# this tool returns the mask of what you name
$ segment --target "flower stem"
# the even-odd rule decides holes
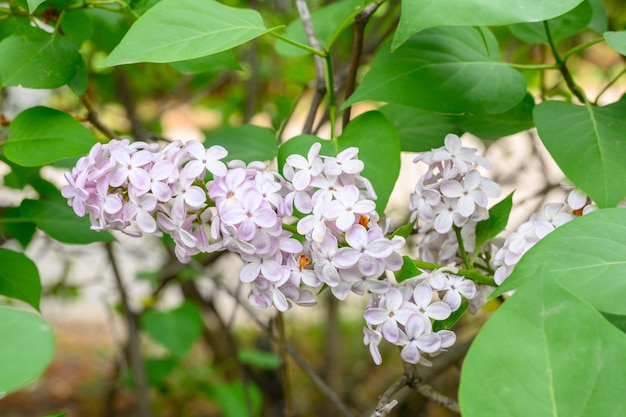
[[[456,226],[453,226],[453,227],[457,241],[459,246],[459,250],[461,254],[462,261],[465,267],[469,270],[473,270],[472,262],[470,262],[465,249],[461,232],[461,228]]]
[[[324,58],[327,56],[327,52],[314,48],[302,43],[295,41],[284,36],[279,34],[275,30],[268,33],[279,39],[294,46],[298,47],[307,51],[313,54]]]
[[[559,54],[556,47],[551,34],[548,22],[544,20],[543,24],[547,39],[556,63],[559,67],[559,69],[568,87],[573,94],[575,96],[583,103],[587,103],[588,100],[582,90],[574,81],[571,74],[568,69],[566,65],[565,61]]]

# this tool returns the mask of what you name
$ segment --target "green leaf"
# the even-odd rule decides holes
[[[361,84],[343,106],[350,105],[363,100],[372,100],[414,107],[436,112],[459,114],[493,114],[505,112],[520,102],[526,94],[526,83],[522,74],[506,65],[500,58],[497,40],[487,28],[457,27],[441,27],[424,31],[411,38],[393,53],[385,45],[377,54],[371,68]]]
[[[436,113],[416,108],[394,104],[387,104],[378,110],[393,123],[399,136],[402,151],[413,152],[422,152],[443,146],[445,135],[452,133],[460,136],[463,132],[457,125],[454,117],[449,115]]]
[[[232,50],[228,50],[203,57],[182,61],[169,63],[173,68],[182,73],[188,74],[193,73],[199,73],[222,70],[226,69],[241,70],[242,68],[236,60]]]
[[[213,385],[209,389],[212,396],[219,405],[224,417],[259,416],[261,411],[262,399],[261,393],[257,386],[248,381],[244,386],[243,381],[235,380],[236,381],[225,382]]]
[[[393,42],[394,50],[416,33],[428,28],[439,26],[476,26],[485,25],[494,26],[525,22],[534,22],[546,20],[562,15],[577,6],[583,0],[550,0],[539,2],[532,0],[500,0],[496,2],[484,0],[403,0],[402,5],[400,23]]]
[[[274,353],[267,351],[252,349],[239,349],[237,353],[239,361],[243,364],[250,365],[258,368],[272,370],[277,370],[281,364],[280,358]]]
[[[395,278],[398,283],[400,283],[404,281],[418,276],[422,273],[416,266],[412,259],[408,256],[405,255],[401,258],[403,259],[403,263],[402,267],[398,271],[394,271]]]
[[[391,235],[391,237],[396,236],[400,236],[406,238],[414,231],[415,227],[415,223],[411,222],[403,225],[395,229]]]
[[[81,58],[78,52],[78,46],[72,41],[62,36],[50,34],[33,28],[21,35],[17,34],[3,39],[0,43],[0,56],[12,58],[0,60],[0,76],[5,86],[20,86],[28,88],[56,88],[62,86],[71,80],[76,71],[76,63]]]
[[[70,39],[74,41],[77,45],[81,45],[86,40],[90,38],[93,32],[93,24],[88,13],[84,10],[72,10],[65,13],[61,22],[62,33]]]
[[[340,0],[342,1],[333,2],[311,12],[310,16],[314,31],[322,49],[326,48],[331,37],[337,29],[352,12],[358,7],[363,5],[364,0]],[[309,41],[304,31],[302,20],[299,18],[290,23],[283,34],[287,38],[309,46]],[[279,40],[275,45],[275,49],[277,53],[283,56],[300,56],[307,55],[309,52],[294,45]]]
[[[562,15],[553,19],[547,21],[551,36],[555,42],[572,36],[584,30],[591,21],[592,17],[592,7],[588,1],[582,1],[577,7]],[[508,26],[515,37],[529,43],[538,43],[549,44],[543,22],[529,22]]]
[[[626,138],[623,133],[626,129],[626,99],[603,107],[590,105],[580,106],[564,102],[546,101],[538,105],[534,111],[534,118],[540,138],[555,161],[568,178],[590,196],[599,207],[614,207],[626,194],[626,163]]]
[[[39,310],[39,306],[42,288],[39,273],[36,265],[32,260],[22,253],[0,248],[0,264],[3,268],[0,268],[0,295],[17,299],[27,303],[37,310]]]
[[[341,135],[337,140],[340,151],[350,147],[355,147],[359,148],[358,158],[363,161],[365,166],[361,175],[370,181],[377,195],[376,208],[379,214],[383,213],[400,172],[400,142],[394,126],[380,112],[371,111],[363,114],[354,119],[346,126]]]
[[[66,158],[87,154],[96,141],[91,132],[84,126],[66,113],[53,109],[39,106],[27,109],[19,114],[11,123],[9,137],[4,148],[5,157],[14,163],[25,166],[40,166]]]
[[[268,161],[273,159],[277,155],[278,149],[277,141],[275,132],[269,129],[253,125],[245,125],[237,127],[226,127],[210,134],[204,142],[204,146],[208,148],[213,145],[220,145],[227,149],[228,153],[227,160],[239,159],[247,163],[254,161]]]
[[[67,84],[77,97],[84,95],[87,89],[88,85],[89,74],[84,61],[81,58],[77,63],[75,76]]]
[[[626,31],[608,31],[603,34],[605,39],[610,47],[622,55],[626,55]]]
[[[603,316],[612,324],[622,331],[626,333],[626,315],[619,315],[606,313],[602,313]]]
[[[17,390],[31,382],[41,374],[51,361],[54,353],[54,342],[52,329],[41,317],[33,313],[4,306],[0,306],[0,348],[0,393],[5,393]]]
[[[168,358],[154,359],[147,359],[145,362],[147,380],[149,385],[154,386],[162,386],[164,381],[167,376],[180,362],[177,358],[167,357]]]
[[[200,310],[194,303],[186,302],[174,309],[162,312],[163,311],[150,310],[144,313],[141,317],[141,328],[148,333],[151,338],[166,348],[173,354],[180,358],[186,354],[201,334],[202,330],[202,319]]]
[[[608,17],[606,8],[602,0],[587,0],[590,4],[592,8],[592,18],[588,26],[589,28],[594,30],[599,33],[602,33],[608,30]]]
[[[9,235],[17,240],[24,249],[29,245],[33,238],[36,231],[36,225],[31,222],[25,222],[21,221],[21,211],[19,207],[8,207],[4,213],[4,219],[7,219],[7,223],[4,226]],[[15,219],[15,221],[11,221],[10,219]],[[1,219],[0,223],[2,223]]]
[[[517,133],[534,127],[533,112],[535,105],[534,99],[531,94],[527,93],[522,101],[504,113],[458,116],[457,121],[461,131],[468,132],[482,139],[487,140],[497,139]]]
[[[489,218],[488,218],[477,223],[476,227],[475,254],[478,254],[484,245],[504,230],[507,224],[512,207],[513,192],[490,209],[489,210]]]
[[[202,57],[227,50],[247,42],[269,31],[265,26],[259,13],[251,9],[242,9],[230,7],[213,0],[163,0],[151,8],[135,22],[121,42],[111,53],[100,66],[105,67],[141,62],[174,62]]]
[[[559,258],[552,258],[548,264],[534,264],[537,274],[532,285],[523,286],[493,314],[474,341],[463,364],[459,394],[462,416],[467,417],[500,416],[521,417],[525,416],[542,417],[571,416],[583,417],[620,416],[626,414],[626,398],[623,394],[622,382],[626,371],[624,356],[626,349],[626,335],[607,321],[598,311],[563,287],[552,278],[551,262]],[[595,242],[589,242],[566,257],[570,262],[587,251]],[[588,292],[593,292],[600,287],[589,283],[586,287]],[[613,279],[624,275],[611,275]]]
[[[84,244],[96,242],[109,242],[114,241],[113,235],[106,231],[98,232],[90,229],[91,223],[87,217],[80,217],[76,216],[72,209],[61,201],[34,200],[24,199],[20,206],[23,221],[35,223],[37,227],[54,239],[64,243],[75,244]]]
[[[45,416],[43,417],[65,417],[66,415],[66,413],[59,413],[61,414],[56,414]]]
[[[26,1],[28,5],[29,13],[31,14],[36,10],[38,6],[45,2],[47,0],[26,0]]]
[[[626,210],[622,208],[614,208],[595,211],[562,225],[539,241],[524,255],[511,274],[493,294],[495,296],[516,288],[521,289],[536,280],[537,270],[544,262],[549,262],[546,272],[566,290],[586,301],[600,311],[610,314],[626,315],[626,279],[622,278],[626,276]]]

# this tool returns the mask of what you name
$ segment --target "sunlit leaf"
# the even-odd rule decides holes
[[[230,7],[213,0],[163,0],[152,7],[136,21],[122,40],[100,66],[104,67],[141,62],[174,62],[198,58],[227,50],[247,42],[269,31],[265,26],[259,13],[254,10]]]
[[[489,218],[478,222],[476,226],[476,235],[475,246],[476,250],[480,250],[487,242],[495,237],[504,230],[507,225],[512,206],[513,191],[501,201],[489,209]]]
[[[534,0],[500,0],[496,2],[489,0],[403,0],[400,23],[393,42],[393,47],[397,48],[414,34],[425,29],[438,26],[454,26],[505,25],[523,22],[535,22],[550,19],[562,15],[577,6],[583,0],[549,0],[538,2]]]
[[[360,85],[344,106],[365,100],[372,100],[414,107],[436,112],[460,114],[493,114],[505,112],[520,102],[526,94],[526,83],[521,73],[509,67],[500,59],[498,43],[493,34],[487,28],[457,27],[441,27],[427,30],[417,34],[392,53],[387,46],[383,46],[376,55],[372,67]]]
[[[227,160],[239,159],[247,163],[254,161],[268,161],[277,156],[278,148],[275,132],[269,129],[253,125],[243,125],[236,127],[225,127],[209,134],[203,145],[208,148],[213,145],[219,145],[224,147],[228,152]]]
[[[562,15],[553,19],[548,20],[547,22],[552,40],[557,41],[564,39],[582,31],[591,22],[592,16],[592,7],[588,1],[582,1],[577,7]],[[542,22],[530,22],[528,23],[521,23],[509,26],[509,28],[516,37],[528,43],[540,43],[549,44],[544,25]]]

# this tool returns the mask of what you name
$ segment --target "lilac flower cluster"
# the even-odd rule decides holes
[[[358,158],[358,148],[348,148],[335,157],[319,156],[320,143],[314,144],[306,157],[291,154],[287,159],[284,178],[279,173],[267,171],[267,166],[259,161],[246,164],[240,161],[221,162],[228,154],[220,145],[206,149],[197,141],[170,143],[162,149],[157,145],[121,140],[114,140],[106,144],[97,144],[66,176],[68,183],[61,191],[78,216],[89,215],[94,230],[115,229],[132,235],[168,233],[175,243],[175,252],[180,261],[187,262],[197,253],[228,250],[239,254],[245,263],[240,273],[240,281],[250,284],[249,302],[260,309],[274,305],[280,312],[289,309],[292,301],[303,306],[317,303],[310,289],[327,285],[336,297],[343,300],[351,292],[382,291],[390,286],[386,280],[379,280],[386,270],[398,270],[402,264],[401,256],[395,251],[405,245],[402,237],[386,238],[379,224],[374,201],[376,197],[370,182],[360,175],[365,165]],[[293,214],[294,206],[302,215],[295,228],[306,240],[302,244],[284,224]]]
[[[398,285],[381,294],[372,294],[369,305],[364,314],[367,325],[364,329],[364,343],[369,346],[370,352],[375,363],[380,365],[382,358],[378,347],[383,338],[394,345],[402,346],[401,357],[405,362],[430,366],[430,361],[424,357],[424,353],[433,355],[453,345],[457,339],[455,333],[448,330],[433,331],[432,322],[446,319],[461,306],[462,296],[468,299],[474,298],[477,289],[473,282],[456,275],[454,266],[435,270],[404,281]]]
[[[473,251],[475,226],[477,222],[488,218],[488,198],[498,197],[500,193],[500,186],[484,176],[476,169],[478,165],[490,170],[491,166],[486,159],[476,153],[476,149],[463,147],[458,135],[450,134],[445,137],[444,146],[421,154],[414,161],[428,163],[428,170],[419,180],[410,198],[411,221],[416,221],[420,225],[419,232],[425,234],[420,246],[421,259],[442,264],[457,263],[458,243],[453,227],[460,228],[464,241],[466,251]]]

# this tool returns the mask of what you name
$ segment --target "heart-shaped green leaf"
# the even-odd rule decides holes
[[[162,0],[150,9],[136,21],[119,44],[104,61],[100,66],[104,67],[141,62],[174,62],[198,58],[227,50],[247,42],[269,31],[265,26],[259,13],[251,9],[234,8],[212,0]]]
[[[393,53],[389,50],[388,46],[383,46],[377,54],[371,68],[360,85],[344,106],[363,100],[372,100],[414,107],[436,112],[459,114],[493,114],[505,112],[520,102],[526,94],[526,83],[521,73],[509,67],[500,59],[498,43],[493,34],[487,28],[457,27],[441,27],[426,30],[412,37]]]
[[[579,106],[567,102],[546,101],[538,105],[534,111],[534,118],[540,138],[556,162],[567,177],[591,197],[599,207],[614,207],[626,194],[626,145],[626,118],[626,99],[604,107],[591,105]]]

